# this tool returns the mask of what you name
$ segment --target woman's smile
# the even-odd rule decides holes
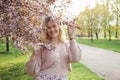
[[[47,34],[52,38],[57,38],[59,35],[59,28],[55,23],[54,21],[49,21],[47,25]]]

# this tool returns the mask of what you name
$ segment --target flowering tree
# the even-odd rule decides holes
[[[42,34],[41,32],[45,30],[42,27],[45,16],[50,15],[52,15],[57,17],[62,20],[60,21],[66,22],[71,19],[67,16],[65,17],[66,14],[65,13],[67,9],[71,4],[72,3],[71,0],[0,0],[0,37],[10,37],[8,38],[12,39],[13,43],[16,47],[22,51],[28,51],[28,45],[33,46],[31,45],[39,42],[42,43]],[[67,13],[69,13],[68,10]]]

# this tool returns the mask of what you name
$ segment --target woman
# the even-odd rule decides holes
[[[71,65],[69,65],[73,62],[79,62],[80,60],[81,55],[81,51],[75,40],[74,35],[75,28],[74,23],[74,22],[69,23],[68,28],[69,41],[65,42],[67,41],[63,38],[63,31],[60,26],[60,24],[57,18],[53,17],[47,17],[45,20],[45,24],[46,32],[45,30],[46,38],[45,43],[52,46],[48,46],[54,48],[50,50],[44,47],[38,47],[34,48],[33,54],[32,55],[30,59],[26,64],[26,70],[30,75],[34,76],[35,80],[68,80],[68,72],[71,71]]]

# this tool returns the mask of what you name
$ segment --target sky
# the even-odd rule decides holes
[[[72,5],[68,8],[65,9],[65,11],[63,11],[62,19],[64,20],[71,21],[72,20],[79,15],[80,12],[84,10],[88,5],[90,9],[91,8],[94,8],[96,4],[97,1],[100,2],[100,0],[70,0],[72,1]],[[52,10],[54,14],[59,14],[59,11],[54,9],[54,7],[51,7]],[[56,2],[55,5],[59,5],[59,2]]]
[[[72,7],[71,5],[68,9],[67,7],[67,12],[65,12],[63,18],[67,19],[66,18],[67,16],[68,21],[71,21],[72,20],[79,15],[80,12],[85,10],[86,7],[89,6],[89,8],[94,8],[96,4],[97,1],[100,2],[100,0],[71,0],[73,4],[72,3]]]
[[[89,5],[90,8],[94,8],[96,4],[96,1],[100,2],[100,0],[72,0],[74,4],[72,7],[73,8],[70,8],[75,15],[76,15],[78,14],[82,11]]]

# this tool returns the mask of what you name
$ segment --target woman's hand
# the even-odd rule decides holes
[[[75,26],[75,20],[72,20],[74,21],[70,21],[68,24],[68,28],[67,26],[68,32],[69,39],[70,38],[74,38]]]

